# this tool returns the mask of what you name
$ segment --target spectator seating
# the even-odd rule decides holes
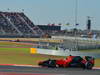
[[[40,28],[39,30],[39,27],[33,24],[33,23],[24,13],[20,12],[0,12],[0,33],[4,34],[4,35],[8,34],[6,35],[21,35],[25,36],[23,35],[27,36],[31,36],[29,37],[37,35],[39,36],[42,36],[43,32]],[[36,30],[33,28],[38,28]]]

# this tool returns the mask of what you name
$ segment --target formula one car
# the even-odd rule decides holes
[[[85,57],[77,56],[70,56],[72,55],[69,56],[65,59],[61,59],[57,60],[49,59],[44,61],[40,61],[38,64],[39,66],[44,67],[48,67],[55,68],[60,67],[64,68],[71,67],[80,67],[86,69],[92,69],[92,68],[94,65],[94,58],[90,56],[83,56]]]

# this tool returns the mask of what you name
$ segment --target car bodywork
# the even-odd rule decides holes
[[[81,67],[85,69],[92,69],[92,66],[93,68],[95,61],[94,63],[94,58],[90,56],[83,56],[85,57],[77,56],[69,56],[65,59],[59,59],[57,60],[53,59],[49,59],[44,61],[40,61],[38,64],[39,66],[46,67],[53,67],[51,68],[60,67],[64,68],[71,67]]]

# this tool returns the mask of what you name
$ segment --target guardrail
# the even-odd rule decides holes
[[[50,55],[61,56],[67,56],[71,55],[76,56],[92,56],[96,58],[100,58],[100,53],[88,53],[77,51],[73,51],[65,50],[67,51],[61,50],[57,50],[43,49],[38,48],[36,49],[34,50],[36,51],[32,51],[36,53],[37,53]]]
[[[79,37],[75,37],[63,36],[52,36],[52,38],[57,39],[67,39],[72,40],[76,40],[76,39],[80,41],[89,41],[94,42],[99,41],[100,43],[100,39],[90,38],[85,38]]]

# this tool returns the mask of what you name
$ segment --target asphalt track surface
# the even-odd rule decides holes
[[[45,67],[46,68],[38,67],[31,67],[27,66],[29,67],[25,66],[26,67],[22,66],[7,66],[3,65],[3,67],[1,64],[0,69],[0,75],[100,75],[100,70],[98,69],[89,70],[85,70],[80,68],[47,68]]]

